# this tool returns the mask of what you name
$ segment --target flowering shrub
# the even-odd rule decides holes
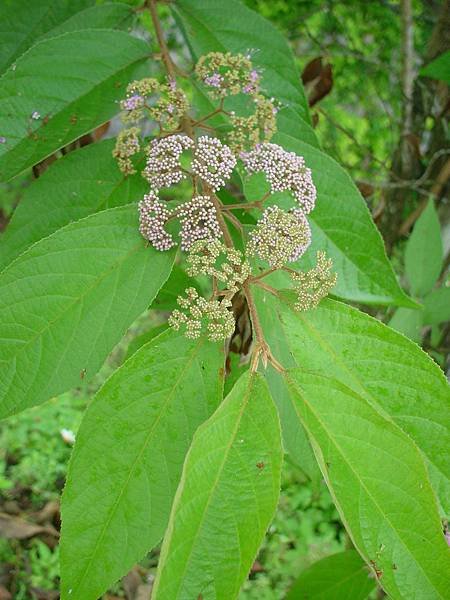
[[[13,62],[3,76],[0,97],[0,175],[4,181],[54,155],[55,163],[31,185],[3,237],[0,282],[0,407],[2,418],[43,402],[92,377],[135,319],[163,295],[173,298],[164,316],[169,327],[140,348],[106,381],[87,410],[76,439],[62,501],[61,598],[94,600],[163,539],[153,599],[236,599],[273,516],[280,493],[280,474],[285,453],[313,480],[327,483],[355,551],[337,558],[344,581],[356,568],[366,598],[377,584],[392,598],[445,598],[450,560],[444,535],[450,506],[448,387],[440,369],[417,345],[345,302],[420,307],[399,286],[363,200],[343,170],[319,149],[293,59],[283,39],[264,21],[235,0],[179,0],[171,6],[193,56],[192,67],[169,52],[154,0],[147,3],[159,47],[149,63],[148,44],[122,31],[93,27],[46,37]],[[120,108],[122,120],[115,140],[108,139],[68,152],[70,144],[114,117]],[[100,5],[111,24],[117,6]],[[31,64],[33,85],[25,84]]]

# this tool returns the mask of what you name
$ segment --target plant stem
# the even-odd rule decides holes
[[[148,5],[151,15],[152,20],[155,30],[156,35],[161,52],[162,59],[163,61],[169,78],[175,80],[176,72],[177,69],[172,60],[166,43],[164,37],[159,19],[158,17],[156,5],[156,0],[148,0]]]
[[[269,360],[274,367],[274,368],[281,372],[285,371],[283,367],[273,356],[265,339],[262,327],[259,318],[254,300],[251,292],[249,280],[247,279],[242,285],[243,290],[247,301],[253,330],[255,337],[255,346],[253,353],[251,364],[251,369],[253,373],[258,369],[259,359],[261,358],[264,366],[266,367]]]

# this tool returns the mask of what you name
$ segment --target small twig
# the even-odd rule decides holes
[[[255,281],[252,281],[252,284],[262,288],[263,289],[278,297],[279,295],[278,290],[275,288],[259,280]]]
[[[164,63],[169,78],[175,80],[177,69],[170,56],[170,54],[166,43],[164,37],[160,22],[158,17],[156,5],[156,0],[148,0],[148,5],[151,15],[152,20],[155,30],[156,35],[161,52],[162,59]]]
[[[263,272],[257,276],[252,276],[249,280],[253,283],[269,275],[278,269],[274,267]]]
[[[255,345],[251,362],[251,371],[256,373],[259,363],[260,357],[265,368],[270,361],[274,368],[280,372],[284,372],[284,368],[272,354],[264,336],[263,330],[260,322],[255,303],[251,292],[249,280],[246,280],[242,286],[247,302],[248,307],[253,330],[255,337]]]

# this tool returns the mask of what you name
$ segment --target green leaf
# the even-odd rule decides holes
[[[31,2],[27,0],[3,0],[0,4],[0,22],[2,43],[0,47],[0,73],[4,72],[9,65],[13,63],[15,59],[27,50],[38,38],[65,21],[78,12],[83,10],[92,4],[92,0],[42,0]]]
[[[237,597],[241,585],[247,576],[275,510],[279,493],[282,456],[278,417],[264,381],[260,376],[245,373],[213,416],[197,430],[186,459],[180,484],[176,494],[167,530],[162,547],[158,573],[152,595],[153,600],[171,600],[177,598],[210,598],[229,600]]]
[[[402,308],[397,309],[389,322],[389,326],[410,338],[413,341],[420,344],[422,337],[422,331],[424,314],[423,310],[411,309],[400,307]]]
[[[196,428],[211,415],[221,400],[223,377],[223,354],[218,345],[202,340],[193,342],[172,331],[168,331],[141,348],[120,368],[114,373],[97,394],[88,409],[80,427],[72,457],[62,503],[62,538],[61,547],[62,599],[95,600],[161,540],[166,528],[172,502],[180,477],[185,456]]]
[[[348,386],[372,403],[382,408],[414,441],[428,460],[430,476],[445,512],[450,515],[450,418],[450,389],[442,372],[432,359],[415,344],[370,316],[346,305],[330,300],[322,301],[317,309],[305,312],[294,312],[293,299],[288,295],[280,302],[267,293],[263,298],[266,305],[265,310],[278,314],[280,334],[296,365],[325,376],[332,377]],[[274,350],[275,356],[283,362],[275,345]]]
[[[266,379],[273,399],[277,406],[280,419],[284,446],[290,457],[315,484],[323,479],[319,469],[308,438],[303,426],[297,416],[297,412],[283,376],[270,366],[266,372]],[[274,299],[266,296],[264,291],[254,288],[254,295],[264,335],[270,346],[271,351],[285,368],[291,368],[297,366],[283,328],[280,326],[280,320]]]
[[[424,323],[430,325],[435,325],[450,320],[450,287],[443,287],[432,291],[424,298]]]
[[[317,144],[317,139],[311,125],[308,106],[297,67],[291,50],[284,37],[274,28],[272,24],[237,0],[202,0],[178,0],[173,9],[182,25],[194,59],[211,51],[219,51],[245,54],[250,50],[257,50],[252,58],[256,67],[263,70],[263,87],[266,94],[274,97],[285,106],[279,114],[278,122],[280,129],[307,140],[311,144]]]
[[[0,318],[2,343],[0,347],[0,418],[40,403],[78,384],[80,380],[80,373],[92,376],[137,316],[145,309],[169,275],[174,257],[173,252],[163,253],[147,247],[138,230],[137,213],[135,204],[101,212],[69,225],[37,243],[21,255],[0,274]]]
[[[420,70],[420,74],[423,76],[429,77],[443,81],[450,85],[450,52],[448,49],[447,51],[438,56],[438,57]]]
[[[146,43],[123,32],[106,30],[87,30],[69,33],[40,42],[19,58],[16,62],[1,78],[0,95],[0,133],[6,140],[0,147],[0,180],[7,180],[40,161],[53,152],[113,117],[118,111],[117,101],[124,95],[127,83],[138,76],[150,52]],[[37,119],[31,118],[35,111],[41,116]]]
[[[316,206],[308,217],[311,224],[312,234],[312,244],[305,256],[296,265],[302,269],[309,268],[315,263],[316,250],[325,250],[333,260],[333,268],[338,274],[337,284],[333,290],[333,294],[345,299],[363,303],[394,304],[413,307],[417,305],[404,294],[398,283],[391,265],[386,255],[382,238],[371,217],[366,205],[359,192],[347,173],[330,157],[319,150],[305,143],[283,134],[277,134],[275,141],[287,149],[305,157],[306,165],[311,169],[318,196]]]
[[[128,347],[127,352],[124,358],[124,362],[130,358],[133,354],[143,346],[168,329],[169,325],[165,322],[160,324],[153,327],[144,333],[140,334],[131,341]]]
[[[406,275],[410,284],[411,292],[415,295],[421,297],[425,295],[432,289],[438,278],[442,267],[443,251],[439,220],[432,200],[430,200],[427,207],[417,221],[406,246],[405,255],[405,265]]]
[[[157,296],[152,304],[152,308],[163,311],[171,311],[179,307],[177,299],[180,295],[184,295],[186,288],[191,287],[195,287],[199,292],[200,289],[195,280],[187,276],[185,270],[176,264],[173,269],[169,278],[159,292]]]
[[[47,171],[27,188],[5,232],[0,239],[0,270],[33,243],[49,235],[61,227],[99,211],[140,200],[149,186],[140,175],[124,176],[119,169],[111,154],[115,140],[106,140],[101,142],[89,145],[68,154],[51,165]]]
[[[348,550],[324,558],[314,563],[301,574],[287,595],[286,600],[365,600],[376,585],[365,564],[355,550]]]
[[[39,41],[47,38],[74,31],[97,29],[126,29],[131,25],[133,17],[133,7],[121,2],[117,3],[108,3],[92,6],[75,14],[71,17],[39,38]]]
[[[299,417],[310,435],[316,455],[339,512],[356,548],[373,570],[387,594],[393,599],[415,598],[444,599],[448,597],[448,574],[450,570],[450,557],[443,533],[435,499],[421,454],[410,437],[389,419],[385,417],[362,396],[331,376],[316,375],[297,368],[287,373],[286,377],[297,406]]]

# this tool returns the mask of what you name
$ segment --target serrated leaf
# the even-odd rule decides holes
[[[435,499],[421,454],[409,436],[372,406],[365,398],[332,377],[314,374],[295,368],[285,376],[295,400],[299,416],[310,436],[321,468],[342,518],[356,548],[370,566],[390,598],[396,599],[411,598],[447,598],[450,557],[444,537]]]
[[[375,581],[368,569],[355,550],[347,550],[347,551],[328,556],[314,563],[304,571],[301,574],[288,593],[286,600],[365,600],[376,586]]]
[[[27,50],[38,38],[65,21],[78,12],[83,10],[92,4],[91,0],[52,0],[40,0],[36,2],[30,2],[26,0],[4,0],[0,5],[0,22],[2,43],[0,53],[0,73],[4,72],[9,65],[13,63],[15,59]]]
[[[442,267],[443,251],[439,220],[432,200],[430,200],[427,207],[417,221],[406,246],[405,255],[405,271],[413,294],[420,297],[424,296],[432,289],[438,278]]]
[[[40,42],[19,58],[0,80],[0,131],[5,140],[0,146],[0,180],[7,180],[99,125],[107,121],[118,112],[118,101],[124,94],[127,83],[138,76],[150,52],[146,43],[123,32],[107,30],[87,30],[72,32]],[[32,118],[33,113],[38,113],[39,119]]]
[[[298,70],[291,51],[284,37],[274,28],[272,24],[237,0],[208,0],[200,2],[196,0],[179,0],[172,8],[182,25],[189,45],[195,60],[211,51],[227,51],[246,54],[250,50],[256,50],[251,59],[256,67],[262,69],[264,91],[269,97],[273,96],[285,106],[278,115],[278,122],[280,129],[307,140],[311,144],[317,144],[315,133],[311,127],[309,111]]]
[[[427,65],[420,70],[420,75],[440,80],[445,82],[450,86],[450,51],[447,50]]]
[[[211,415],[221,400],[224,356],[219,346],[203,340],[190,341],[170,330],[142,347],[120,368],[115,372],[96,395],[81,424],[71,461],[62,504],[62,537],[61,548],[62,598],[69,600],[95,600],[112,584],[123,575],[154,546],[159,542],[165,531],[173,498],[179,481],[185,456],[196,428]]]
[[[265,294],[260,301],[267,305],[265,309],[279,315],[279,326],[284,342],[297,366],[340,381],[383,410],[412,438],[428,460],[430,476],[445,513],[450,514],[450,456],[448,452],[450,445],[450,389],[442,372],[432,359],[415,344],[370,316],[346,305],[332,300],[322,301],[317,309],[305,312],[294,312],[293,307],[293,298],[289,295],[282,296],[282,303],[269,294]],[[280,359],[275,345],[275,356]],[[268,342],[273,343],[269,333]]]
[[[382,239],[359,192],[347,173],[330,157],[310,145],[284,134],[276,134],[275,141],[287,150],[295,152],[304,157],[307,165],[312,171],[313,180],[317,190],[317,202],[315,208],[308,216],[312,231],[312,244],[303,258],[294,264],[294,268],[306,269],[312,267],[315,262],[316,250],[325,250],[333,260],[333,268],[338,274],[337,284],[333,289],[333,294],[351,301],[372,304],[395,304],[413,307],[417,305],[405,295],[398,283],[391,265],[386,255]],[[265,189],[265,179],[256,180],[252,178],[248,181],[251,185],[249,200],[256,196],[262,198],[257,188]],[[291,206],[294,202],[286,195],[278,194],[280,200],[289,199]]]
[[[432,291],[424,298],[424,315],[423,319],[425,324],[434,325],[450,320],[450,287],[442,287]]]
[[[99,211],[140,200],[149,186],[139,174],[126,177],[122,174],[112,156],[114,140],[106,140],[85,147],[70,153],[53,163],[44,173],[27,188],[5,232],[0,239],[0,270],[33,243],[49,235],[61,227]]]
[[[101,212],[69,225],[37,243],[20,256],[0,274],[0,318],[2,343],[0,347],[0,418],[40,403],[76,385],[80,380],[80,372],[91,378],[134,320],[148,305],[168,276],[172,267],[174,256],[173,252],[162,253],[147,247],[138,230],[138,221],[135,204]]]
[[[186,459],[180,484],[177,491],[162,549],[157,577],[152,595],[153,600],[173,600],[177,598],[194,598],[231,600],[237,597],[241,584],[247,576],[274,512],[278,500],[282,457],[278,417],[264,381],[260,376],[245,373],[212,417],[197,430]]]

